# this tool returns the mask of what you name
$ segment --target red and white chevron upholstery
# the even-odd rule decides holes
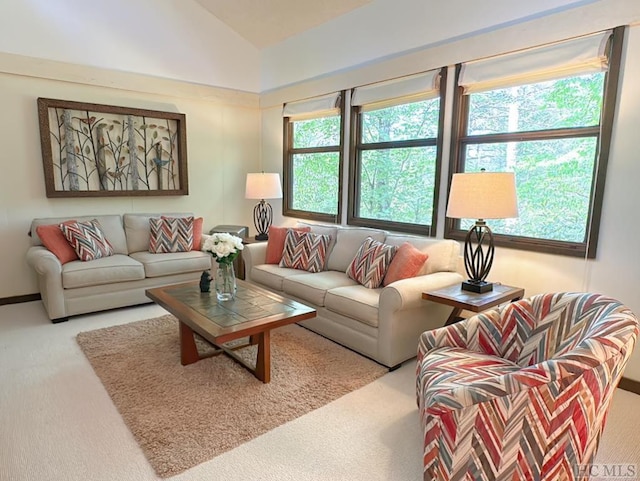
[[[106,237],[97,219],[84,222],[66,222],[58,225],[63,234],[78,256],[81,261],[88,261],[110,256],[114,254],[113,248]]]
[[[304,270],[311,272],[319,272],[323,270],[325,265],[328,248],[331,241],[331,235],[321,235],[308,232],[300,232],[290,229],[286,233],[284,249],[279,265],[281,267],[285,267]]]
[[[539,295],[479,314],[459,323],[423,333],[419,342],[417,368],[417,398],[424,435],[424,479],[441,481],[464,480],[519,480],[546,481],[587,480],[585,465],[592,463],[603,430],[610,401],[634,346],[638,333],[638,319],[629,309],[616,300],[592,293],[558,293]]]
[[[177,217],[175,218],[165,217],[159,218],[150,218],[150,235],[149,252],[154,253],[164,253],[187,252],[192,249],[194,238],[194,217]]]
[[[371,289],[380,287],[391,262],[398,249],[398,247],[385,244],[377,241],[370,237],[367,237],[357,252],[347,269],[346,274],[352,279],[364,286]]]

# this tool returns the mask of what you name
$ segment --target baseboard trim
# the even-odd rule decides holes
[[[633,380],[623,377],[619,383],[618,388],[640,395],[640,381]]]
[[[0,298],[0,305],[4,305],[21,303],[34,301],[41,300],[41,295],[38,293],[32,294],[25,295]]]

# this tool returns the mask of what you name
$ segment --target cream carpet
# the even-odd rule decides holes
[[[65,323],[53,325],[47,320],[40,301],[23,304],[0,306],[0,481],[156,481],[160,479],[151,466],[76,342],[77,333],[163,315],[167,312],[153,304],[77,317]],[[409,360],[400,368],[359,389],[173,477],[170,481],[418,481],[422,480],[421,457],[422,436],[415,400],[415,363]],[[596,461],[611,464],[631,463],[640,467],[640,396],[617,389]]]
[[[171,314],[157,318],[78,334],[77,340],[118,410],[158,475],[164,478],[178,474],[365,385],[387,373],[386,368],[297,325],[290,325],[271,331],[271,382],[265,385],[227,355],[218,355],[187,366],[181,366],[177,320]],[[246,362],[255,365],[256,345],[235,351]],[[204,340],[198,340],[199,353],[213,350]]]

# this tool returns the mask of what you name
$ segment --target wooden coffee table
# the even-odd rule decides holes
[[[290,299],[270,292],[241,280],[237,280],[238,288],[236,298],[232,301],[218,302],[215,293],[201,293],[197,282],[166,286],[146,290],[147,296],[175,316],[179,321],[181,360],[182,365],[188,365],[206,357],[223,353],[228,355],[248,369],[260,380],[265,383],[270,383],[270,331],[278,327],[315,317],[316,313],[315,309]],[[248,364],[233,351],[251,344],[257,344],[258,348],[255,368]],[[194,337],[194,332],[213,345],[217,350],[208,356],[201,356],[198,352]],[[249,343],[231,348],[223,344],[249,336]]]

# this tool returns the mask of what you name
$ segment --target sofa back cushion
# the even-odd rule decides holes
[[[422,252],[428,255],[428,259],[424,264],[423,268],[418,272],[418,275],[430,274],[436,272],[456,272],[458,269],[458,259],[460,255],[460,246],[457,241],[445,239],[437,239],[415,236],[396,234],[388,234],[384,240],[385,244],[400,246],[407,241]]]
[[[86,222],[95,219],[98,221],[105,236],[111,245],[115,254],[128,254],[127,241],[123,227],[123,221],[121,215],[92,215],[88,216],[75,216],[44,218],[37,218],[32,221],[30,235],[31,233],[31,241],[33,245],[43,245],[42,241],[37,234],[37,226],[44,225],[59,224],[68,221],[75,221]]]
[[[123,218],[124,226],[124,231],[126,234],[126,243],[129,253],[145,251],[149,251],[150,239],[150,218],[160,218],[161,216],[172,217],[188,217],[194,215],[190,213],[156,213],[154,214],[146,213],[124,214]]]
[[[365,240],[369,237],[378,242],[384,242],[386,234],[385,231],[375,229],[361,228],[342,227],[337,230],[336,241],[328,260],[327,269],[337,271],[346,272],[353,259]]]

